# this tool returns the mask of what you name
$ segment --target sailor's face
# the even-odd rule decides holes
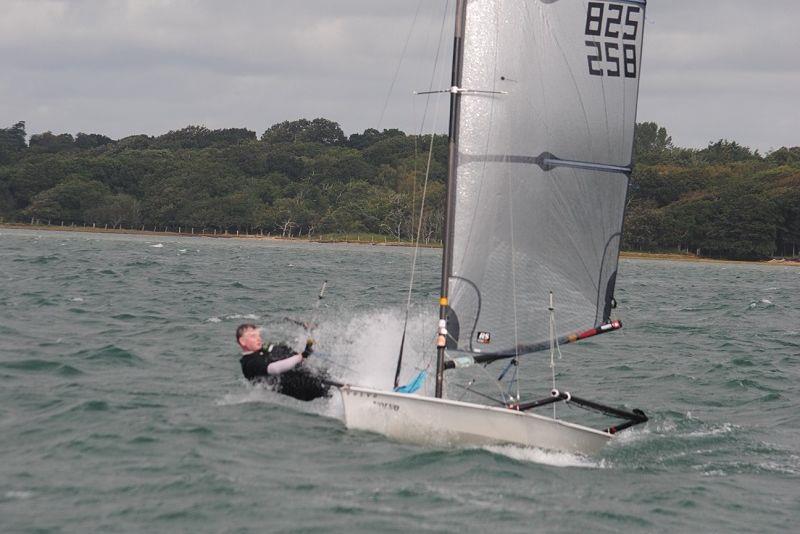
[[[248,329],[240,338],[239,343],[243,350],[250,352],[256,351],[262,348],[263,343],[260,329]]]

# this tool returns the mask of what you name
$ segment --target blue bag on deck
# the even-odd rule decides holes
[[[422,370],[424,371],[420,371],[412,381],[405,385],[396,387],[394,390],[395,392],[404,393],[413,393],[417,391],[422,385],[427,375],[426,371]]]

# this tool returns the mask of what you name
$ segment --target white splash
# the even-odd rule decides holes
[[[504,445],[500,446],[487,446],[482,448],[493,453],[505,456],[518,461],[530,462],[558,467],[576,467],[598,469],[607,468],[606,464],[604,460],[595,461],[583,456],[575,454],[561,452],[547,451],[542,449],[521,447],[510,445]]]
[[[684,437],[694,438],[701,437],[706,437],[720,435],[735,432],[738,428],[737,426],[730,423],[723,423],[722,425],[713,427],[708,429],[700,430],[695,431],[684,434]]]
[[[225,316],[226,321],[227,320],[244,319],[252,320],[256,320],[260,319],[260,316],[253,314],[231,314]]]
[[[322,322],[314,332],[317,348],[322,365],[328,367],[332,375],[339,380],[366,387],[391,390],[402,337],[404,314],[400,309],[388,310],[378,310]],[[414,313],[410,315],[403,353],[403,371],[400,378],[402,383],[413,377],[418,371],[429,367],[435,356],[433,335],[435,331],[436,321],[432,310],[424,314]],[[431,380],[427,380],[423,388],[433,387]]]
[[[274,403],[280,401],[281,397],[288,398],[266,388],[257,386],[252,386],[248,384],[244,390],[226,394],[222,398],[215,401],[214,404],[218,406],[226,406],[258,402],[267,402]]]
[[[161,243],[156,243],[158,244],[149,245],[153,248],[163,248],[164,245]]]
[[[69,299],[72,302],[84,302],[84,299],[80,297],[74,297]]]
[[[212,317],[207,319],[207,322],[216,323],[218,323],[222,321],[223,320],[218,317]]]

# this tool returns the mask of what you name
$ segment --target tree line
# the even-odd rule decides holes
[[[0,130],[0,216],[3,220],[138,227],[183,228],[223,232],[260,232],[283,236],[312,236],[324,233],[371,233],[412,240],[418,225],[430,136],[409,135],[397,129],[370,130],[346,136],[337,123],[322,118],[281,122],[270,127],[259,137],[254,131],[236,128],[212,130],[198,125],[156,136],[136,135],[117,140],[98,134],[55,134],[48,132],[27,136],[24,121]],[[632,178],[625,221],[623,248],[644,251],[686,250],[706,256],[745,259],[796,254],[800,238],[800,147],[778,149],[764,155],[726,139],[710,144],[704,150],[674,147],[666,129],[654,123],[637,124],[634,145],[636,165]],[[442,239],[447,163],[447,136],[435,135],[422,224],[422,239]]]

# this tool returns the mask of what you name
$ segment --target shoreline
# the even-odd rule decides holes
[[[360,239],[361,235],[356,234],[356,239],[348,239],[349,234],[343,234],[341,239],[325,239],[326,233],[321,239],[298,237],[287,238],[262,234],[200,233],[168,231],[157,231],[116,228],[108,228],[69,226],[37,225],[36,224],[0,222],[0,229],[18,229],[40,231],[56,231],[130,235],[233,239],[251,239],[276,241],[333,244],[339,243],[378,246],[413,247],[415,243],[407,241],[375,241],[372,235],[370,241]],[[719,259],[698,257],[692,254],[642,252],[630,251],[620,251],[620,259],[632,259],[710,263],[725,263],[759,265],[779,265],[800,267],[800,260],[776,258],[768,260],[737,260]],[[420,247],[431,248],[441,248],[441,244],[420,244]]]
[[[62,226],[22,223],[0,222],[0,229],[15,229],[37,231],[54,231],[128,235],[202,238],[223,239],[250,239],[289,242],[299,242],[333,244],[340,243],[379,246],[395,246],[413,247],[414,243],[410,241],[402,241],[390,240],[386,235],[383,240],[374,240],[375,234],[337,234],[335,238],[328,234],[323,234],[319,237],[285,237],[261,234],[233,233],[221,233],[147,230],[136,229],[78,226]],[[419,243],[421,248],[442,248],[440,243]]]

